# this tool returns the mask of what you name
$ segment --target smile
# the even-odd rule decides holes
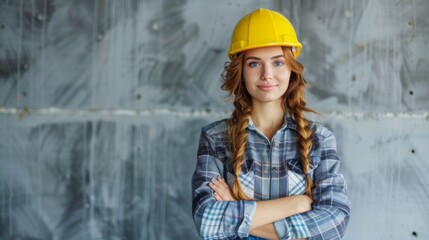
[[[263,91],[269,91],[275,88],[277,86],[275,85],[260,85],[256,87],[259,87],[257,88]]]

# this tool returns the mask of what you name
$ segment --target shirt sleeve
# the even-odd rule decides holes
[[[274,225],[277,233],[281,239],[309,238],[311,240],[341,239],[344,234],[346,228],[349,220],[350,208],[350,202],[347,196],[347,187],[343,175],[339,174],[340,161],[337,155],[335,137],[330,131],[329,134],[321,143],[321,148],[320,163],[314,171],[315,187],[313,193],[314,201],[312,206],[312,210],[301,214],[294,215],[285,219],[275,222]]]
[[[232,239],[248,237],[251,223],[256,207],[256,201],[216,201],[213,196],[213,192],[208,185],[211,179],[220,176],[224,177],[224,163],[215,156],[213,139],[203,131],[200,138],[196,167],[192,179],[192,194],[193,200],[192,207],[194,222],[200,235],[204,239]]]

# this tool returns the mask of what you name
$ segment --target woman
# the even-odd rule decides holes
[[[338,173],[340,163],[336,153],[336,144],[334,135],[322,125],[305,119],[304,112],[314,112],[307,107],[304,97],[305,81],[302,76],[303,66],[294,59],[300,54],[301,46],[291,24],[282,14],[266,9],[259,9],[240,19],[233,32],[229,54],[231,62],[225,66],[222,89],[227,90],[234,100],[234,110],[230,118],[215,122],[203,128],[200,139],[197,164],[192,180],[193,196],[193,214],[195,223],[203,239],[235,239],[240,238],[295,239],[299,238],[320,239],[341,239],[349,220],[350,204],[346,194],[346,186],[343,176]]]

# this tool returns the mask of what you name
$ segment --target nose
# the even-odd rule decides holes
[[[268,80],[272,79],[272,70],[270,66],[268,65],[264,65],[262,72],[261,79],[266,81],[267,80]]]

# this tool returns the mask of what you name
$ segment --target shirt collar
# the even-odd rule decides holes
[[[281,126],[279,130],[283,130],[287,128],[293,129],[295,130],[297,129],[297,125],[295,120],[293,116],[287,113],[284,116],[284,122],[282,126]],[[248,120],[249,122],[249,124],[247,128],[250,130],[256,130],[256,127],[253,122],[250,116]]]

